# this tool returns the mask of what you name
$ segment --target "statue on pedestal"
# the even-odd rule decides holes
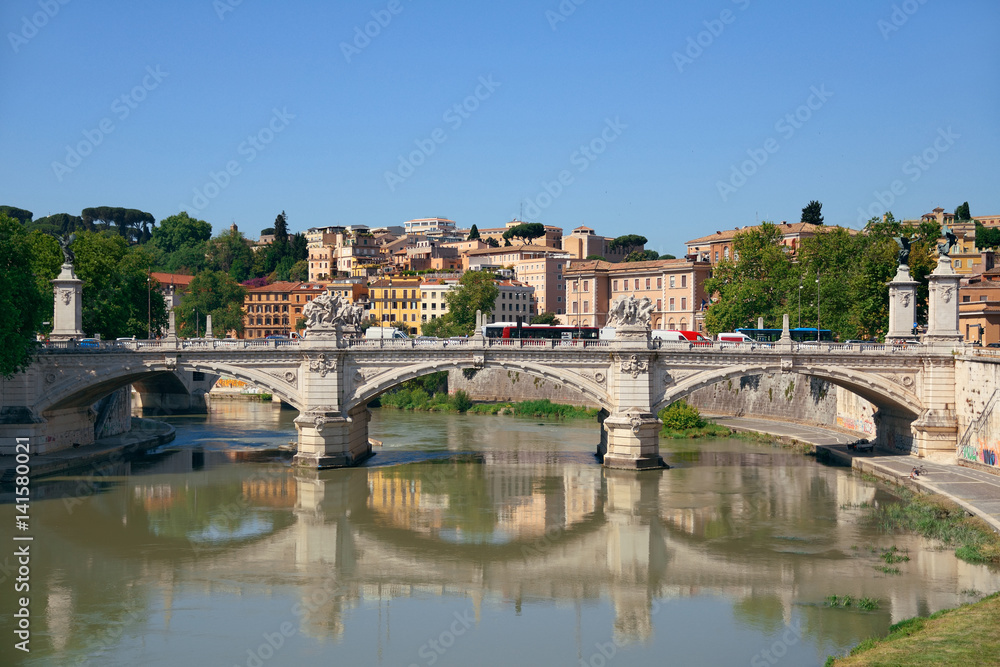
[[[350,333],[355,333],[359,331],[364,312],[362,304],[352,303],[337,294],[326,292],[308,303],[302,311],[306,319],[306,327],[307,335],[314,333],[322,335]]]
[[[651,316],[655,308],[650,298],[644,296],[641,300],[632,295],[625,295],[617,298],[612,304],[609,310],[608,325],[617,327],[640,328],[650,328]]]
[[[939,256],[950,256],[950,252],[954,249],[958,247],[957,237],[951,229],[947,225],[943,226],[941,231],[943,236],[945,237],[945,241],[937,243],[937,249]]]
[[[908,262],[910,253],[910,240],[906,237],[893,237],[899,247],[897,261],[899,266],[908,266]]]

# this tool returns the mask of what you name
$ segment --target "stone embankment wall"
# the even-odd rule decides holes
[[[872,404],[849,392],[822,380],[793,374],[759,374],[722,382],[695,392],[686,400],[703,412],[732,415],[758,416],[840,428],[867,437],[875,434]],[[585,396],[559,383],[512,371],[484,369],[469,377],[461,371],[449,371],[449,391],[465,390],[475,401],[519,401],[547,399],[557,403],[592,406]]]
[[[960,359],[956,361],[956,407],[959,444],[957,454],[960,463],[1000,474],[1000,357],[983,357]]]

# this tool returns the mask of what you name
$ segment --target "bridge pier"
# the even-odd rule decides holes
[[[354,466],[372,455],[372,450],[368,440],[368,423],[372,415],[365,404],[350,409],[345,417],[337,410],[322,408],[306,411],[294,420],[298,435],[298,451],[293,460],[293,464],[316,469]]]
[[[662,467],[663,463],[659,453],[658,434],[663,422],[651,413],[634,408],[608,415],[602,422],[602,446],[599,450],[599,454],[603,454],[603,463],[606,468],[627,469],[645,469]]]

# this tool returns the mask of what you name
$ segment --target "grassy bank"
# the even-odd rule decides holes
[[[1000,537],[988,524],[977,517],[969,517],[964,509],[937,495],[920,495],[899,486],[892,491],[900,497],[899,501],[870,508],[864,518],[886,532],[899,531],[911,531],[954,547],[956,557],[971,563],[1000,563]]]
[[[507,402],[501,403],[482,403],[472,406],[469,412],[477,414],[502,415],[506,414],[518,416],[538,417],[562,419],[567,418],[588,418],[592,419],[597,417],[599,410],[595,408],[589,408],[553,403],[547,399],[511,403]]]
[[[937,666],[956,665],[1000,665],[1000,633],[994,632],[1000,625],[1000,592],[977,602],[954,609],[940,611],[927,617],[918,617],[906,620],[891,626],[888,635],[882,639],[871,638],[864,641],[852,650],[849,657],[827,660],[826,666],[853,667],[884,665],[933,665]]]
[[[733,432],[727,427],[707,421],[700,414],[697,408],[689,405],[684,400],[673,403],[662,410],[657,414],[663,424],[660,434],[661,437],[671,439],[683,439],[707,437],[729,437]]]

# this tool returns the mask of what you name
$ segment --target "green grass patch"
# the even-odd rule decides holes
[[[886,637],[865,639],[850,651],[850,657],[829,659],[826,664],[831,666],[906,665],[923,665],[939,667],[945,665],[1000,665],[1000,635],[992,630],[1000,626],[1000,594],[994,594],[980,601],[952,609],[940,611],[927,617],[911,618],[891,626]]]
[[[955,547],[957,557],[970,563],[1000,563],[1000,537],[983,521],[974,517],[969,517],[963,509],[939,497],[918,495],[907,489],[899,489],[895,491],[901,498],[898,502],[887,503],[870,509],[865,516],[866,520],[887,532],[904,530],[915,532],[925,537],[938,540],[947,545]],[[889,558],[904,559],[893,552],[891,556],[881,556],[888,563],[895,562]]]
[[[595,418],[598,414],[599,410],[595,408],[589,408],[553,403],[547,399],[542,399],[512,403],[508,402],[502,403],[476,404],[469,411],[475,414],[501,415],[505,414],[518,416],[557,419],[578,418]]]

